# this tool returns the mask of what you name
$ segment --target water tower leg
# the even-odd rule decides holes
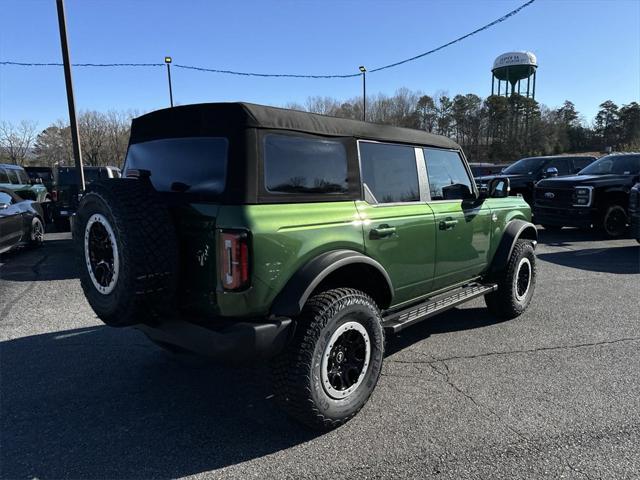
[[[533,83],[532,94],[532,98],[535,99],[535,95],[536,79],[537,72],[534,72],[533,77]]]
[[[495,79],[493,75],[492,74],[491,82],[492,80],[491,94],[493,97],[494,93],[494,89]]]

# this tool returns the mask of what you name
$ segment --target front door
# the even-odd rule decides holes
[[[417,162],[415,149],[409,146],[360,141],[359,146],[361,169],[365,200],[355,202],[363,225],[364,242],[366,253],[384,266],[391,278],[394,288],[393,304],[396,305],[429,293],[431,289],[434,270],[436,235],[433,213],[431,209],[422,197],[417,168],[425,168]]]
[[[492,211],[481,200],[477,200],[474,193],[475,187],[463,160],[458,151],[429,148],[424,148],[424,152],[431,200],[430,205],[433,210],[436,229],[436,262],[433,289],[438,290],[475,277],[485,270],[488,264],[491,235]]]

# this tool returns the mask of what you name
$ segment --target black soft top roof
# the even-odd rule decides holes
[[[446,137],[433,134],[420,130],[383,125],[304,112],[300,111],[240,102],[235,103],[209,103],[186,105],[154,111],[134,119],[132,125],[130,144],[163,138],[217,135],[236,132],[241,129],[249,128],[286,130],[327,136],[348,137],[431,146],[452,149],[460,149],[459,145]]]

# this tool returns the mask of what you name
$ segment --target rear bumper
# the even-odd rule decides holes
[[[250,363],[257,360],[266,360],[281,352],[286,345],[293,330],[293,321],[288,318],[279,318],[272,321],[232,323],[220,329],[212,329],[184,321],[169,321],[152,326],[146,325],[139,325],[135,327],[155,341],[177,346],[195,353],[218,360],[223,363],[238,364]]]
[[[535,218],[535,222],[542,225],[559,226],[567,226],[572,227],[587,228],[596,223],[597,223],[597,215],[595,210],[591,208],[566,208],[542,207],[536,205],[533,209],[533,213]]]

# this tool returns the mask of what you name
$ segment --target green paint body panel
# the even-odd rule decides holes
[[[367,255],[380,263],[390,276],[394,288],[392,307],[426,296],[432,292],[481,275],[489,266],[508,222],[514,219],[531,220],[530,208],[520,196],[496,199],[485,199],[469,204],[459,201],[422,202],[373,206],[363,201],[310,203],[235,205],[192,204],[176,212],[184,273],[181,289],[190,309],[202,316],[257,317],[268,315],[273,301],[294,274],[308,262],[323,253],[339,249],[349,249]],[[241,229],[249,232],[251,245],[250,288],[240,292],[225,292],[221,287],[217,265],[218,229]],[[395,231],[382,238],[376,238],[375,229],[395,226]],[[440,229],[440,221],[457,220],[454,228]]]

